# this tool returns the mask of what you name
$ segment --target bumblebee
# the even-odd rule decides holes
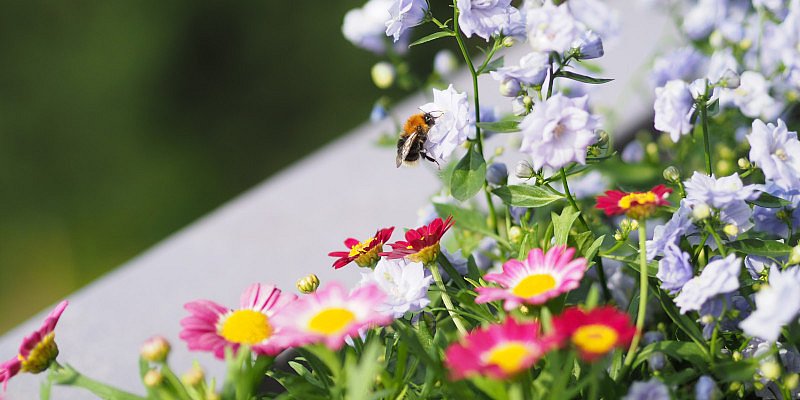
[[[400,167],[403,163],[413,164],[417,162],[421,157],[438,165],[438,161],[428,155],[424,149],[424,145],[427,139],[427,135],[431,127],[435,125],[436,116],[431,113],[425,112],[416,114],[408,118],[404,125],[397,144],[397,148],[396,167]]]

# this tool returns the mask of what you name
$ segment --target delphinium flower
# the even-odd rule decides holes
[[[740,177],[736,174],[718,179],[695,171],[691,178],[684,182],[687,205],[694,208],[706,206],[718,211],[717,216],[722,224],[734,226],[737,232],[741,233],[750,229],[753,225],[751,220],[752,214],[751,208],[747,205],[746,200],[751,200],[757,198],[759,194],[759,185],[744,185]]]
[[[754,392],[756,396],[763,399],[781,399],[773,394],[781,392],[774,380],[781,374],[781,365],[786,374],[800,373],[800,353],[792,346],[787,346],[780,342],[770,342],[754,338],[748,344],[741,353],[744,358],[758,360],[759,366],[756,372],[760,379],[757,380],[764,386]],[[795,387],[791,392],[789,398],[797,398],[800,391],[800,387]],[[777,358],[773,352],[776,347],[778,351]]]
[[[283,293],[275,286],[256,283],[251,285],[241,294],[239,309],[230,309],[212,301],[200,300],[189,302],[184,307],[191,315],[181,320],[182,329],[179,336],[187,343],[190,350],[210,351],[219,359],[224,359],[226,347],[235,351],[242,345],[250,346],[257,354],[276,355],[286,347],[278,339],[280,335],[280,327],[274,323],[274,319],[279,312],[296,299],[296,295]]]
[[[395,0],[389,9],[390,19],[385,22],[386,28],[386,35],[392,37],[395,42],[399,40],[402,34],[408,29],[422,23],[427,12],[427,2],[423,0]]]
[[[534,104],[530,114],[523,119],[519,126],[523,136],[520,151],[531,156],[534,169],[539,169],[545,166],[555,169],[561,168],[572,162],[576,162],[582,164],[586,164],[586,153],[588,146],[596,141],[595,129],[599,126],[600,118],[589,111],[587,106],[588,96],[572,99],[557,93],[545,101]]]
[[[367,284],[349,291],[341,285],[333,281],[324,287],[293,302],[274,317],[274,324],[282,329],[282,342],[290,348],[315,343],[322,343],[334,350],[341,348],[347,338],[358,335],[359,331],[389,324],[394,320],[391,313],[379,310],[387,296],[376,284]]]
[[[346,39],[358,47],[377,53],[383,53],[386,48],[385,31],[386,27],[386,23],[393,0],[369,0],[363,7],[350,10],[345,15],[342,28],[342,32]]]
[[[407,312],[419,312],[430,303],[427,294],[432,280],[432,276],[426,276],[424,267],[421,263],[408,261],[404,259],[380,259],[374,270],[363,272],[359,286],[374,284],[379,287],[386,296],[380,305],[376,305],[376,309],[380,312],[390,314],[395,318],[401,318]]]
[[[599,35],[592,31],[586,31],[573,43],[572,47],[576,58],[580,60],[584,60],[600,58],[605,54],[602,40]]]
[[[652,239],[646,242],[648,260],[652,260],[658,255],[663,255],[667,246],[678,243],[680,238],[697,232],[697,229],[691,220],[692,210],[684,198],[680,203],[678,208],[673,214],[670,220],[665,224],[654,227]]]
[[[543,53],[531,52],[520,59],[519,65],[501,67],[494,71],[490,71],[491,77],[501,83],[501,93],[506,96],[513,97],[521,90],[521,85],[534,86],[540,85],[544,82],[549,64],[547,55]],[[503,90],[510,88],[514,90]]]
[[[676,244],[672,243],[664,248],[664,256],[659,262],[659,268],[656,276],[661,282],[661,288],[673,294],[677,293],[689,280],[693,278],[694,272],[692,267],[689,261],[690,257],[688,253],[683,252]]]
[[[720,106],[735,105],[746,116],[752,118],[757,118],[759,117],[770,120],[776,117],[782,108],[782,105],[769,95],[769,84],[763,75],[754,71],[745,71],[740,76],[740,85],[734,89],[722,89],[720,92]]]
[[[795,189],[788,191],[771,182],[764,186],[764,192],[787,201],[790,204],[780,207],[769,207],[753,206],[753,219],[755,223],[754,230],[779,237],[788,239],[794,231],[795,227],[800,226],[800,186],[795,187]]]
[[[728,13],[728,0],[699,0],[684,16],[682,27],[687,36],[693,40],[698,40],[707,37],[718,26],[724,21]]]
[[[330,252],[329,256],[339,258],[332,264],[335,269],[341,268],[353,261],[361,267],[372,267],[380,258],[379,253],[383,250],[383,246],[391,237],[394,227],[378,229],[375,235],[363,241],[358,240],[353,238],[349,238],[344,241],[345,246],[350,250],[346,251]]]
[[[763,172],[766,179],[771,181],[785,190],[800,190],[800,142],[797,137],[797,133],[788,131],[787,127],[783,120],[777,120],[777,126],[771,123],[767,124],[757,119],[752,122],[752,133],[746,136],[751,147],[749,155],[750,161],[754,162]]]
[[[552,321],[554,333],[561,341],[568,342],[578,350],[581,358],[591,362],[611,352],[616,348],[627,347],[635,335],[637,329],[632,325],[628,315],[612,307],[606,306],[587,311],[576,307],[566,308],[561,315],[554,317]]]
[[[443,221],[441,218],[436,218],[429,224],[416,229],[410,229],[405,234],[405,240],[389,244],[393,248],[390,252],[380,254],[390,259],[405,258],[411,261],[428,264],[435,260],[439,253],[440,247],[440,241],[442,237],[453,224],[452,216]]]
[[[711,83],[717,83],[722,79],[724,75],[730,71],[738,73],[740,69],[738,62],[733,55],[733,51],[729,48],[726,48],[715,51],[709,59],[706,77],[708,78]],[[738,83],[737,85],[732,85],[728,88],[738,87]]]
[[[773,265],[769,273],[769,286],[763,286],[755,295],[756,310],[747,318],[741,322],[740,326],[746,334],[768,341],[775,342],[780,335],[781,329],[786,325],[797,320],[800,307],[800,267],[795,266],[782,271]]]
[[[488,41],[490,38],[499,34],[511,24],[511,13],[515,10],[511,5],[511,0],[458,0],[457,5],[459,13],[458,21],[459,27],[466,37],[479,36]]]
[[[624,214],[631,218],[636,219],[648,218],[656,211],[658,207],[669,205],[667,198],[672,190],[663,185],[658,185],[648,191],[644,192],[630,192],[630,193],[614,190],[606,191],[604,195],[598,197],[596,208],[602,209],[607,216],[611,216]]]
[[[456,91],[451,83],[446,90],[433,89],[434,101],[419,107],[423,111],[437,115],[435,123],[429,130],[424,146],[427,154],[440,161],[446,161],[455,149],[462,145],[467,139],[474,123],[466,93]]]
[[[700,310],[707,301],[715,296],[722,294],[730,293],[738,289],[740,285],[738,277],[742,266],[742,259],[735,256],[735,254],[731,254],[724,258],[719,258],[708,263],[703,269],[700,275],[692,279],[685,283],[680,293],[675,299],[675,303],[680,309],[681,313]]]
[[[620,29],[619,16],[617,11],[611,7],[606,2],[599,0],[572,0],[566,3],[572,15],[587,28],[597,33],[605,41],[615,41]]]
[[[694,111],[694,100],[688,84],[681,80],[671,80],[664,86],[655,89],[656,97],[654,104],[655,115],[654,122],[655,129],[669,134],[673,142],[678,142],[681,136],[690,133],[692,129],[691,117]]]
[[[11,359],[0,364],[0,382],[5,390],[9,380],[20,372],[24,372],[37,374],[46,370],[55,360],[59,353],[58,347],[55,341],[55,334],[54,330],[62,313],[68,305],[68,301],[62,301],[56,307],[45,319],[41,326],[32,333],[24,338],[19,348],[18,354]]]
[[[683,47],[671,51],[661,56],[654,61],[650,77],[650,81],[653,87],[662,87],[672,80],[692,81],[700,76],[706,61],[705,57],[698,51],[691,47]]]
[[[713,400],[719,398],[719,391],[715,382],[711,376],[707,375],[702,375],[697,381],[694,388],[694,392],[695,400]]]
[[[534,51],[547,53],[553,51],[559,53],[563,53],[572,48],[573,42],[580,37],[584,30],[580,23],[573,16],[566,3],[555,6],[551,0],[546,0],[540,8],[528,8],[526,15],[526,25],[529,44]]]
[[[480,287],[476,288],[478,295],[475,300],[476,304],[499,300],[504,300],[504,308],[509,311],[523,304],[543,304],[548,300],[578,287],[587,266],[587,261],[584,257],[574,258],[575,249],[564,246],[555,246],[545,253],[540,249],[531,249],[527,259],[523,261],[513,259],[506,262],[503,266],[503,272],[498,274],[488,274],[483,277],[485,281],[497,283],[501,287]]]
[[[445,363],[452,379],[460,379],[476,375],[488,376],[497,379],[503,379],[512,377],[528,369],[550,350],[556,346],[556,340],[540,335],[540,325],[536,322],[516,322],[512,317],[508,317],[503,323],[490,325],[486,327],[475,329],[457,343],[451,344],[445,352]]]
[[[670,400],[671,398],[668,388],[657,378],[652,378],[648,381],[639,381],[633,382],[627,394],[623,398],[623,400]]]

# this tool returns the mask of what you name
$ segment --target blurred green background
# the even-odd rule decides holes
[[[368,118],[371,105],[381,94],[371,83],[368,70],[378,57],[351,45],[340,34],[345,11],[362,4],[363,0],[314,1],[246,1],[148,0],[134,1],[7,2],[0,17],[0,275],[0,332],[6,331],[35,312],[116,267],[177,230]],[[414,65],[430,70],[431,55],[423,49],[414,53]]]

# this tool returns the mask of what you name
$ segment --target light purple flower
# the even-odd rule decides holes
[[[511,5],[511,0],[458,0],[457,3],[459,14],[458,22],[461,30],[469,39],[474,34],[488,41],[492,37],[499,34],[510,26],[511,22],[511,14],[514,9]]]
[[[663,87],[668,81],[677,80],[691,81],[700,77],[702,68],[705,66],[706,58],[699,52],[691,47],[683,47],[672,51],[656,59],[653,65],[650,80],[654,87]]]
[[[572,47],[577,50],[575,57],[580,60],[601,58],[604,54],[603,42],[600,37],[592,31],[586,31],[582,36],[573,43]]]
[[[545,166],[555,169],[563,167],[572,162],[585,164],[586,153],[588,146],[595,142],[596,138],[594,131],[598,128],[600,118],[590,113],[587,104],[588,100],[587,96],[571,99],[559,94],[554,95],[544,102],[535,103],[530,114],[524,118],[519,127],[523,135],[520,151],[531,156],[534,169],[539,169]]]
[[[395,0],[390,9],[389,8],[390,19],[385,22],[386,29],[385,32],[387,36],[392,36],[394,41],[397,42],[403,33],[410,28],[419,25],[424,19],[427,12],[427,2],[424,0]]]
[[[796,189],[792,191],[787,191],[773,183],[768,183],[765,187],[765,192],[782,199],[787,200],[790,204],[785,207],[775,208],[769,208],[758,206],[753,207],[753,218],[755,222],[755,230],[787,239],[790,235],[789,224],[793,227],[800,226],[800,192]]]
[[[386,295],[384,302],[376,307],[382,314],[391,314],[395,318],[400,318],[407,312],[419,312],[430,303],[428,296],[428,290],[432,280],[432,276],[426,276],[424,266],[417,262],[409,262],[404,259],[395,259],[391,260],[384,258],[379,261],[374,270],[362,274],[359,286],[375,285],[383,291]]]
[[[542,7],[528,9],[526,17],[526,24],[529,44],[534,51],[547,53],[552,51],[563,53],[572,48],[573,42],[581,37],[584,30],[573,16],[566,3],[556,6],[550,0],[546,0]]]
[[[673,294],[681,290],[686,283],[693,278],[694,272],[692,267],[689,261],[690,257],[688,253],[684,252],[674,243],[670,243],[664,249],[664,256],[659,262],[659,268],[656,276],[661,282],[661,288]]]
[[[792,267],[781,272],[774,264],[770,269],[769,280],[769,285],[761,288],[755,295],[756,310],[747,318],[741,322],[740,326],[746,334],[768,341],[774,342],[778,339],[782,327],[798,319],[798,314],[800,307],[800,267]]]
[[[708,36],[720,22],[725,19],[728,11],[727,6],[728,0],[700,0],[696,5],[685,14],[683,21],[683,29],[689,38],[696,40],[701,39]]]
[[[694,205],[702,203],[712,207],[722,209],[734,202],[740,201],[751,200],[758,197],[759,193],[759,185],[744,185],[738,173],[717,179],[712,176],[710,177],[702,173],[695,171],[690,179],[684,182],[686,193],[686,199],[690,205]]]
[[[644,149],[640,141],[634,140],[625,146],[622,152],[621,157],[622,160],[627,163],[636,163],[641,162],[644,158]]]
[[[657,378],[653,378],[648,381],[637,381],[632,384],[623,400],[670,400],[671,398],[668,388],[659,380]]]
[[[771,123],[767,124],[757,119],[752,122],[752,133],[746,137],[751,147],[749,157],[763,172],[766,179],[770,180],[780,187],[787,190],[800,189],[800,143],[795,132],[789,132],[785,123],[779,119],[777,126]]]
[[[679,207],[668,222],[666,224],[657,226],[654,229],[653,238],[646,243],[647,253],[647,257],[650,261],[658,255],[663,255],[666,248],[670,245],[677,245],[681,237],[686,236],[697,231],[690,218],[692,210],[684,198],[680,203]]]
[[[720,93],[720,102],[721,106],[727,105],[733,103],[746,116],[752,118],[762,117],[768,120],[774,119],[781,110],[782,105],[769,95],[769,85],[764,76],[757,72],[751,71],[746,71],[741,74],[739,87],[735,89],[723,89]]]
[[[542,85],[545,79],[549,65],[549,56],[543,53],[531,52],[520,59],[519,65],[504,67],[499,68],[495,71],[490,72],[492,78],[502,83],[511,81],[517,83],[517,87],[521,84],[532,86]]]
[[[655,129],[668,133],[673,142],[678,142],[681,136],[691,132],[692,128],[691,118],[694,106],[694,100],[686,82],[679,80],[673,80],[666,83],[664,87],[655,88],[656,97],[654,105],[655,114],[654,125]]]
[[[715,83],[717,82],[729,71],[739,72],[739,65],[730,48],[724,48],[713,53],[708,62],[707,74],[706,75],[710,82]]]
[[[619,33],[620,27],[618,12],[610,7],[606,2],[598,0],[571,0],[566,3],[574,18],[593,31],[598,33],[605,41],[613,41]]]
[[[389,11],[394,0],[369,0],[363,7],[350,10],[345,15],[342,28],[342,31],[345,38],[358,47],[377,53],[382,53],[386,50],[385,29],[385,23],[390,16]]]
[[[694,388],[694,392],[695,400],[713,400],[719,397],[719,391],[713,378],[707,375],[702,375],[698,380]]]
[[[425,143],[425,150],[433,157],[441,161],[446,161],[455,149],[466,141],[473,124],[466,93],[457,92],[452,84],[445,90],[433,89],[434,101],[419,107],[422,111],[436,114],[440,114],[434,126],[429,130],[427,139]]]
[[[682,314],[694,310],[699,310],[707,301],[715,296],[732,292],[736,290],[740,287],[738,278],[742,263],[742,259],[736,258],[735,254],[730,254],[725,259],[720,258],[713,261],[706,265],[699,276],[691,279],[686,283],[678,296],[674,299]]]
[[[753,280],[759,280],[764,272],[766,270],[771,267],[775,265],[775,262],[767,257],[754,255],[747,255],[744,260],[745,269],[746,269]]]

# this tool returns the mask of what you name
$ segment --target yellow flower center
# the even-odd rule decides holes
[[[788,157],[784,149],[780,148],[773,153],[780,159],[780,160],[785,161],[789,158]]]
[[[353,257],[358,256],[364,253],[366,248],[367,248],[371,245],[374,240],[374,237],[373,237],[366,240],[355,245],[351,248],[349,253],[349,257]]]
[[[551,274],[533,274],[526,277],[516,284],[512,290],[512,294],[524,298],[529,298],[549,291],[556,287],[556,280]]]
[[[328,308],[315,315],[308,323],[308,329],[313,332],[328,335],[335,334],[341,331],[357,318],[354,313],[347,309],[341,308]]]
[[[245,309],[235,311],[226,317],[218,330],[221,336],[230,342],[249,345],[257,344],[262,342],[271,336],[273,330],[266,315],[254,310]]]
[[[28,355],[27,359],[18,354],[18,358],[21,362],[21,371],[35,374],[46,370],[55,359],[59,353],[59,351],[55,341],[55,336],[54,332],[50,332],[32,349]]]
[[[618,203],[618,206],[623,209],[626,210],[630,209],[632,205],[636,205],[651,204],[657,202],[657,197],[655,193],[651,191],[642,193],[638,192],[631,193],[621,198]]]
[[[524,368],[523,362],[531,355],[531,349],[523,344],[518,342],[507,342],[494,347],[485,358],[487,364],[497,365],[505,374],[512,374],[517,372]]]
[[[409,261],[418,262],[425,264],[429,264],[435,260],[440,250],[440,246],[438,242],[430,246],[424,248],[420,250],[416,253],[408,256]]]
[[[592,324],[579,327],[572,336],[572,342],[581,349],[590,353],[601,354],[609,352],[617,343],[618,335],[615,330],[606,325],[598,324]]]

